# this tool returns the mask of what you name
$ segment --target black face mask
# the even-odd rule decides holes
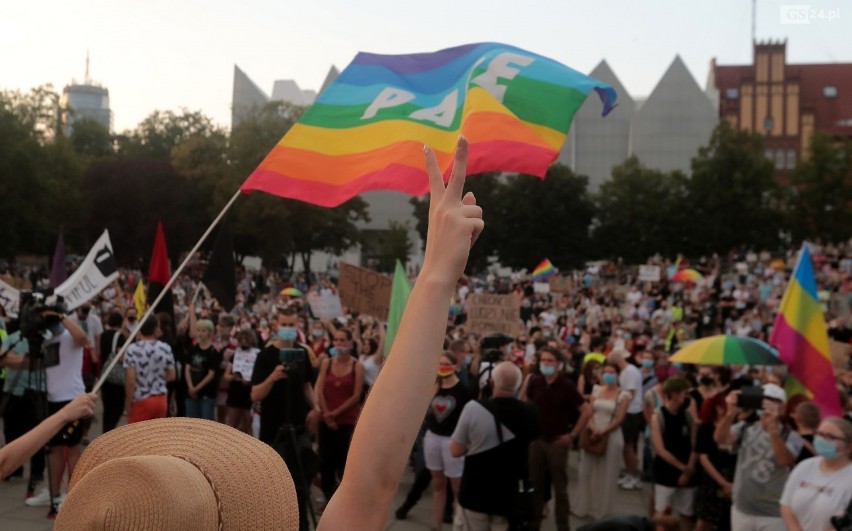
[[[714,380],[712,377],[706,376],[702,376],[699,380],[699,384],[706,386],[710,386],[714,384]]]

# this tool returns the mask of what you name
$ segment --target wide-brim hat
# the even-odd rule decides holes
[[[167,418],[130,424],[113,430],[92,441],[78,461],[69,485],[68,494],[56,520],[56,530],[131,529],[231,530],[262,529],[297,530],[299,525],[298,506],[294,484],[287,466],[276,451],[253,437],[222,424],[201,419]]]

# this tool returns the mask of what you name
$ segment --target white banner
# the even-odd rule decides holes
[[[535,282],[533,285],[534,289],[534,293],[539,293],[543,294],[550,293],[551,287],[548,282]]]
[[[68,279],[55,289],[54,293],[63,296],[69,311],[73,310],[89,301],[110,285],[118,276],[118,271],[107,229],[105,230],[81,264]]]
[[[317,319],[324,320],[331,320],[342,316],[343,314],[341,302],[339,296],[334,294],[329,294],[319,295],[312,292],[308,296],[308,300],[312,313]]]
[[[659,282],[661,277],[661,270],[660,266],[652,265],[639,265],[639,273],[638,280],[643,281]]]
[[[2,306],[8,316],[14,318],[18,316],[20,295],[20,291],[2,280],[0,280],[0,306]]]

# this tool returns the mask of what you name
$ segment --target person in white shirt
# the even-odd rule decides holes
[[[631,356],[630,352],[623,348],[615,348],[609,354],[608,359],[618,365],[620,373],[619,378],[619,388],[631,398],[627,408],[627,413],[621,427],[624,439],[624,447],[625,475],[618,484],[624,489],[641,489],[642,485],[638,465],[638,441],[640,433],[644,431],[645,421],[643,411],[643,379],[640,369],[626,360]]]

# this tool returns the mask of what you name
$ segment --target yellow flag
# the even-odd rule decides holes
[[[142,317],[146,310],[146,296],[145,287],[140,277],[133,297],[133,301],[137,311],[138,318]]]

